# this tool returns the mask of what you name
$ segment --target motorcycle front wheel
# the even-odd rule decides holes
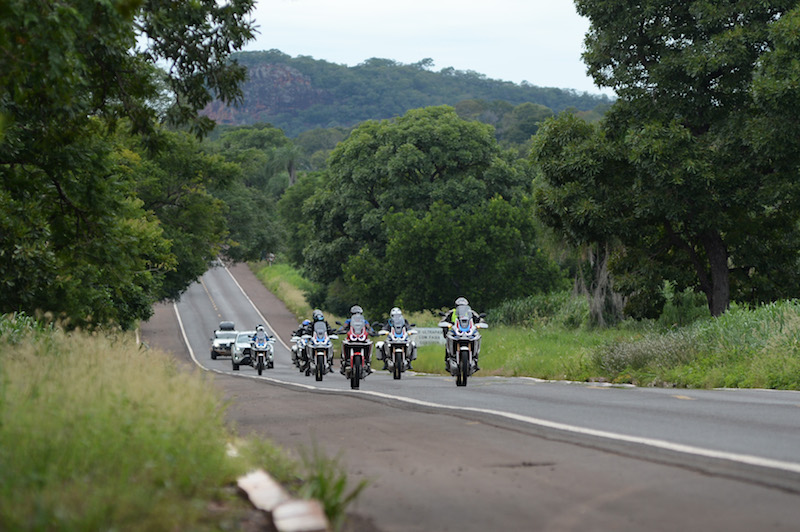
[[[263,358],[259,358],[257,362],[257,369],[259,377],[262,374],[264,368],[264,365]]]
[[[318,354],[316,357],[316,369],[315,373],[316,381],[322,381],[324,373],[326,361],[326,358],[324,354]]]
[[[359,389],[362,372],[362,361],[360,355],[353,356],[353,364],[351,370],[351,389]]]
[[[398,351],[394,351],[394,356],[393,379],[397,380],[401,379],[402,372],[403,356],[402,352]]]
[[[459,362],[456,382],[457,386],[466,386],[469,373],[469,351],[459,351]]]

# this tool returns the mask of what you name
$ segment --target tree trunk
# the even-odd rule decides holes
[[[715,232],[703,236],[702,241],[709,262],[711,282],[710,290],[706,293],[709,309],[712,316],[717,317],[724,313],[729,308],[730,298],[730,284],[728,260],[728,253],[725,245],[719,233]]]
[[[288,162],[287,169],[289,176],[289,186],[295,185],[297,176],[296,175],[295,161],[293,159]]]

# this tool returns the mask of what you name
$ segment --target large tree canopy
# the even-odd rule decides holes
[[[77,322],[131,324],[134,319],[148,316],[153,299],[162,295],[163,274],[179,261],[168,252],[170,245],[154,215],[138,200],[135,179],[113,133],[120,121],[140,135],[150,152],[159,147],[169,149],[169,140],[161,134],[156,121],[188,125],[198,132],[207,131],[210,121],[196,118],[196,112],[215,96],[231,103],[239,97],[238,85],[244,78],[244,69],[228,60],[229,54],[252,37],[252,23],[246,19],[254,0],[231,0],[220,6],[216,0],[7,0],[0,4],[0,217],[0,311],[43,310],[66,316]],[[203,249],[215,246],[215,242],[203,242]],[[166,64],[166,73],[155,65]]]
[[[532,290],[550,288],[558,274],[536,248],[530,209],[524,205],[523,197],[530,189],[530,175],[497,146],[491,126],[460,119],[450,106],[416,109],[393,121],[368,122],[355,129],[331,154],[326,183],[300,204],[298,197],[293,212],[311,217],[310,242],[304,252],[305,264],[315,280],[324,283],[343,282],[361,305],[383,313],[397,302],[410,309],[437,308],[450,304],[457,295],[466,295],[478,306],[494,305],[511,290]],[[526,278],[534,273],[547,273],[538,279]],[[530,266],[517,267],[530,260]],[[513,257],[506,252],[514,248]]]
[[[577,11],[591,20],[584,58],[598,84],[614,88],[619,96],[600,129],[590,130],[565,115],[547,124],[537,137],[532,158],[542,171],[543,187],[539,195],[540,206],[550,223],[587,242],[620,239],[643,270],[661,263],[663,278],[684,277],[679,271],[693,271],[694,284],[706,294],[712,316],[725,312],[731,299],[754,302],[795,294],[798,287],[798,169],[800,162],[797,137],[787,138],[781,132],[788,128],[796,131],[796,111],[782,115],[765,104],[771,87],[793,75],[773,66],[785,62],[788,31],[798,32],[797,1],[731,2],[650,0],[634,4],[620,0],[576,0]],[[638,267],[622,258],[617,268],[630,272]],[[767,145],[779,138],[787,143],[776,149]]]

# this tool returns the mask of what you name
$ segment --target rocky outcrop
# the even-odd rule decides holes
[[[332,103],[333,97],[324,90],[314,88],[310,78],[291,66],[280,64],[269,64],[265,63],[248,67],[248,79],[242,87],[244,97],[242,103],[234,107],[229,107],[219,101],[212,102],[200,113],[211,118],[219,124],[234,125],[246,125],[262,122],[268,122],[270,116],[303,110],[318,104],[324,105]]]

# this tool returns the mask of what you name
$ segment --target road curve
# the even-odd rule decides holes
[[[275,369],[258,378],[250,367],[233,373],[229,359],[209,360],[209,335],[219,321],[230,318],[242,329],[263,322],[285,341],[297,322],[244,265],[212,269],[171,308],[163,305],[142,329],[143,338],[185,359],[189,351],[200,365],[214,373],[214,379],[230,399],[229,418],[240,431],[263,434],[282,445],[299,450],[316,444],[348,465],[353,479],[366,478],[372,480],[356,511],[376,530],[570,530],[711,529],[753,530],[763,528],[797,530],[800,509],[800,394],[763,391],[687,391],[619,388],[544,382],[529,379],[473,378],[466,389],[456,388],[453,379],[437,376],[406,375],[400,382],[379,371],[369,377],[358,392],[351,392],[341,374],[328,375],[321,384],[303,376],[289,363],[287,347],[278,344]]]

